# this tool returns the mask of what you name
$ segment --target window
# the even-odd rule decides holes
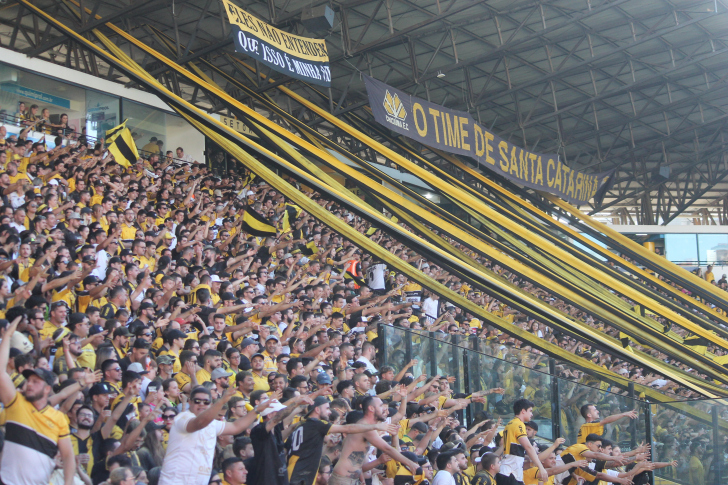
[[[677,263],[694,265],[698,263],[698,255],[697,238],[695,234],[665,234],[665,247],[666,257],[671,261]]]

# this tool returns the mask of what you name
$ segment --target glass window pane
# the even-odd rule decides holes
[[[666,257],[672,262],[686,264],[698,264],[698,252],[696,234],[665,234],[665,245]]]
[[[87,135],[93,139],[104,138],[106,132],[119,124],[119,98],[105,94],[92,91],[87,91],[86,96],[86,125]]]
[[[721,264],[725,261],[728,261],[728,234],[698,234],[698,244],[700,263],[703,264]]]
[[[165,143],[153,151],[155,142],[150,141],[152,137],[166,143],[166,114],[162,111],[142,105],[122,98],[122,112],[124,117],[128,119],[126,126],[134,133],[138,150],[143,153],[143,151],[164,154],[167,150],[174,149],[169,147]]]

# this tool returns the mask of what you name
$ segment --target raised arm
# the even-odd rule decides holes
[[[548,482],[548,474],[542,464],[535,450],[526,436],[524,435],[518,438],[518,442],[524,449],[531,460],[531,464],[536,466],[540,469],[537,477],[539,481]]]
[[[12,321],[2,336],[2,340],[0,343],[0,399],[5,406],[9,405],[15,397],[17,392],[13,382],[6,370],[9,359],[9,354],[11,339],[19,324],[23,317],[19,316]]]
[[[235,421],[226,423],[225,427],[222,433],[224,435],[237,435],[250,428],[253,424],[257,422],[259,413],[266,408],[272,403],[272,400],[266,400],[255,407],[252,411],[247,413],[244,417],[235,420]],[[232,393],[234,396],[236,389],[231,387]]]
[[[329,434],[334,433],[341,433],[352,434],[363,433],[371,431],[375,431],[386,432],[393,436],[398,434],[400,427],[398,424],[389,424],[382,422],[383,423],[371,424],[359,424],[337,425],[332,425],[329,430]]]
[[[366,438],[369,443],[384,453],[385,453],[397,461],[401,463],[414,474],[419,466],[404,456],[396,449],[389,445],[378,435],[376,431],[370,431],[366,433]]]
[[[637,411],[632,410],[634,411],[630,411],[609,416],[602,419],[599,424],[603,426],[627,417],[631,419],[637,419],[638,415]]]
[[[223,405],[227,403],[233,395],[236,389],[231,387],[224,393],[222,398],[219,399],[215,402],[207,409],[188,422],[185,430],[189,433],[197,431],[204,428],[208,425],[215,419],[216,419],[223,407]]]

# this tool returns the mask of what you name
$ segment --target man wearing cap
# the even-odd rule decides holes
[[[104,382],[100,382],[93,385],[88,392],[89,397],[91,400],[91,406],[96,414],[99,416],[104,414],[109,405],[110,399],[109,397],[112,390],[108,383]]]
[[[126,355],[126,350],[128,346],[129,340],[132,335],[129,331],[127,327],[123,326],[114,329],[112,340],[112,345],[115,351],[117,356],[116,360],[121,361]]]
[[[174,375],[173,369],[173,365],[176,360],[170,356],[167,355],[163,356],[158,356],[155,360],[157,364],[157,371],[155,380],[161,383],[168,379],[173,379]]]
[[[155,304],[147,301],[140,303],[138,310],[138,318],[133,321],[129,326],[131,328],[135,328],[140,325],[146,327],[150,327],[155,316]]]
[[[62,459],[65,485],[73,485],[76,466],[67,418],[63,413],[50,406],[48,401],[56,376],[50,371],[40,368],[23,370],[23,375],[26,381],[22,394],[17,391],[9,375],[5,372],[0,372],[0,399],[5,407],[6,434],[0,467],[0,481],[5,485],[45,485],[49,483],[51,474],[55,468],[55,455],[59,451]],[[0,343],[0,369],[7,369],[11,339],[22,318],[16,318],[8,327]]]
[[[213,405],[210,391],[202,387],[197,387],[191,391],[188,411],[181,412],[175,419],[170,431],[168,445],[158,485],[208,485],[211,475],[217,437],[224,435],[237,435],[248,429],[257,419],[257,415],[271,404],[270,400],[260,404],[245,416],[232,422],[218,421],[217,418],[223,407],[234,394],[234,389],[229,389]]]
[[[286,442],[288,458],[288,472],[291,485],[313,485],[320,463],[324,446],[324,438],[327,434],[336,433],[352,434],[373,431],[395,434],[400,430],[398,425],[385,423],[336,425],[327,422],[331,413],[329,397],[318,395],[308,407],[307,418],[299,423]],[[329,377],[321,373],[319,377],[324,376]]]
[[[279,354],[279,345],[280,341],[278,337],[274,335],[269,335],[265,342],[265,349],[262,353],[264,359],[263,374],[266,375],[272,372],[277,372],[276,356]]]
[[[216,389],[219,396],[223,395],[226,389],[230,388],[230,381],[229,377],[233,375],[232,372],[227,371],[222,367],[218,367],[212,371],[210,380],[212,381]]]

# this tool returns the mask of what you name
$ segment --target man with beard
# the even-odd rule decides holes
[[[226,389],[230,388],[230,381],[229,377],[233,375],[232,372],[227,371],[222,367],[218,367],[212,371],[211,376],[211,380],[215,386],[218,396],[222,396]]]
[[[80,343],[80,338],[75,334],[71,333],[64,337],[60,336],[68,332],[66,329],[59,329],[54,334],[54,339],[63,338],[63,355],[54,359],[53,371],[57,374],[65,373],[72,369],[79,367],[77,360],[82,355],[82,351]]]
[[[0,467],[0,479],[4,485],[45,485],[49,483],[51,474],[55,468],[54,456],[60,451],[62,459],[65,485],[73,485],[76,467],[67,418],[63,413],[50,406],[48,402],[55,379],[54,373],[41,368],[23,370],[26,382],[22,393],[17,392],[12,380],[6,372],[0,372],[0,399],[5,407],[6,419],[6,437]],[[7,328],[0,343],[0,369],[7,369],[11,338],[23,317],[17,317]]]
[[[313,485],[320,463],[324,446],[324,437],[331,433],[343,433],[347,434],[360,433],[371,431],[380,431],[387,432],[393,435],[398,433],[399,425],[389,424],[382,422],[371,424],[365,424],[333,425],[327,422],[331,413],[329,397],[323,396],[315,397],[313,404],[308,406],[308,418],[301,422],[291,435],[286,444],[288,451],[288,468],[290,485]]]
[[[373,429],[362,433],[352,434],[346,436],[340,458],[335,467],[329,480],[329,485],[355,485],[359,483],[362,468],[370,445],[375,447],[409,469],[414,476],[419,465],[407,458],[394,448],[386,443]],[[379,397],[367,396],[362,401],[361,406],[364,416],[358,423],[372,425],[382,422],[386,419],[387,406]]]
[[[86,469],[86,473],[90,475],[94,464],[93,455],[93,439],[91,431],[95,422],[95,416],[94,411],[90,406],[83,405],[76,410],[77,428],[72,431],[70,436],[74,454],[78,459],[78,464]]]

